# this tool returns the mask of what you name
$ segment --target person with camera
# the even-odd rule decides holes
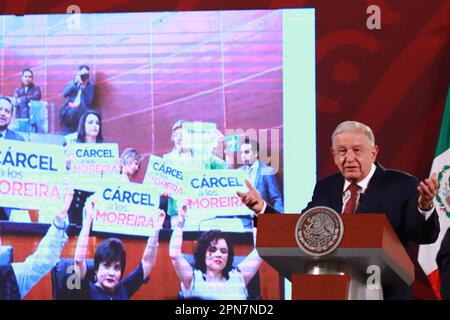
[[[94,84],[89,79],[90,68],[86,65],[81,65],[74,80],[70,81],[64,91],[63,96],[68,99],[60,111],[60,117],[62,133],[68,134],[77,131],[79,121],[82,115],[88,110],[93,108],[92,104],[94,97]]]

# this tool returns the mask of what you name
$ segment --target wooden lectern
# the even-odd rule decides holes
[[[403,282],[409,285],[413,282],[415,274],[413,264],[391,225],[384,214],[355,214],[343,217],[344,233],[342,240],[337,249],[327,255],[316,257],[309,255],[300,249],[295,239],[295,227],[301,214],[263,214],[258,217],[258,232],[256,244],[259,255],[283,276],[291,280],[292,284],[292,300],[315,300],[382,299],[382,290],[376,280],[376,273],[380,270],[379,277],[383,285],[395,285]]]

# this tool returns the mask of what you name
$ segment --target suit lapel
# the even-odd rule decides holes
[[[342,196],[344,184],[344,180],[341,174],[333,181],[332,192],[332,194],[331,205],[334,210],[339,213],[343,212],[342,211],[343,204],[342,200]]]
[[[357,213],[366,213],[372,211],[376,207],[374,204],[379,197],[383,187],[383,179],[385,171],[381,165],[377,164],[376,170],[373,176],[370,181],[368,186],[364,194],[360,199],[359,205],[356,210]]]

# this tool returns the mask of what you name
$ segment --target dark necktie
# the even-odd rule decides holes
[[[358,194],[358,192],[360,188],[356,183],[352,183],[348,186],[348,190],[350,191],[350,197],[348,201],[346,203],[345,207],[343,211],[343,214],[352,214],[355,212],[356,206],[356,202]]]

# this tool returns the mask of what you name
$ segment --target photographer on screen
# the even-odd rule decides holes
[[[90,70],[87,65],[81,65],[74,80],[70,81],[64,91],[63,96],[68,99],[61,109],[59,115],[61,123],[61,128],[63,133],[71,133],[77,131],[80,118],[85,112],[92,108],[92,105],[94,97],[94,84],[89,80]]]

